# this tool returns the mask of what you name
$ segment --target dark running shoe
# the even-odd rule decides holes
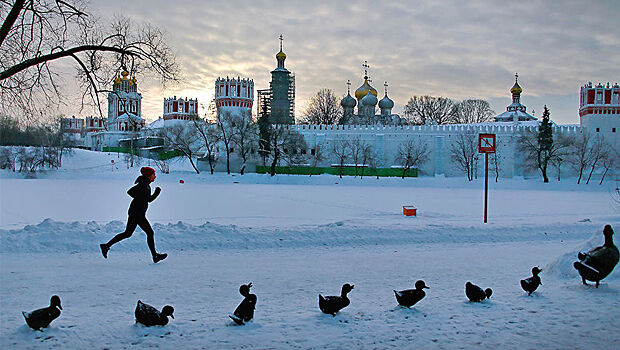
[[[109,247],[105,244],[100,244],[100,246],[103,257],[107,259],[107,254],[109,250]]]
[[[156,263],[167,258],[167,254],[166,253],[160,254],[158,253],[153,256],[153,262]]]

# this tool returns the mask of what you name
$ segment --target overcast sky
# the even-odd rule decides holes
[[[206,104],[212,99],[215,79],[219,76],[254,78],[255,89],[268,88],[271,70],[275,68],[280,34],[284,36],[284,50],[287,55],[286,67],[296,74],[296,95],[297,117],[302,113],[309,97],[322,88],[331,88],[339,95],[346,93],[346,81],[350,78],[352,91],[363,83],[363,60],[369,61],[372,84],[383,96],[383,81],[389,82],[388,94],[395,102],[395,112],[399,113],[412,95],[444,96],[456,99],[479,98],[488,100],[497,113],[502,113],[511,102],[509,90],[513,85],[515,72],[519,72],[519,82],[523,89],[522,103],[539,118],[544,104],[550,108],[552,120],[560,124],[578,123],[578,95],[580,86],[588,82],[620,82],[620,1],[377,1],[292,1],[108,0],[90,3],[105,18],[120,14],[141,22],[150,22],[166,30],[168,41],[175,51],[183,74],[181,83],[164,89],[154,82],[138,80],[143,97],[143,117],[152,120],[162,115],[163,98],[174,95],[195,98]]]

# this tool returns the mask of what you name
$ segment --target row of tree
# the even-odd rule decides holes
[[[421,96],[413,96],[404,107],[404,119],[411,125],[438,124],[456,124],[479,123],[492,121],[495,114],[487,101],[479,99],[470,99],[458,101],[443,97]],[[341,98],[337,97],[332,89],[321,89],[309,99],[308,104],[299,122],[305,124],[321,124],[325,125],[340,124],[343,119],[343,110],[340,104]]]

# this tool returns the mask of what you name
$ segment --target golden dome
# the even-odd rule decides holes
[[[375,97],[377,96],[377,92],[368,82],[367,78],[365,78],[364,84],[358,88],[355,92],[355,96],[358,101],[367,95],[370,90],[371,95],[372,93]]]
[[[123,79],[127,79],[127,76],[130,74],[126,71],[123,71],[121,74],[123,78]]]
[[[286,59],[287,56],[286,55],[282,50],[279,50],[281,51],[276,54],[276,59],[278,60],[282,60]]]
[[[516,81],[514,85],[511,89],[510,92],[513,94],[521,94],[522,90],[522,89]]]
[[[122,81],[121,77],[116,77],[114,81],[115,84],[121,83]]]

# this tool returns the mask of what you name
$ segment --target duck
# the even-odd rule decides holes
[[[240,285],[239,292],[244,298],[237,308],[235,310],[233,314],[228,316],[237,324],[241,325],[249,321],[253,318],[256,305],[257,299],[256,295],[250,293],[250,289],[252,286],[252,281],[251,283]]]
[[[426,293],[425,294],[424,288],[428,289],[430,288],[424,284],[426,283],[422,280],[418,280],[415,284],[415,289],[411,289],[399,291],[394,290],[395,297],[399,304],[408,308],[414,305],[425,297]]]
[[[522,289],[527,292],[529,296],[537,289],[539,285],[542,285],[541,278],[540,280],[539,274],[543,270],[538,267],[533,267],[531,271],[532,271],[532,277],[527,278],[520,281]]]
[[[492,294],[492,292],[491,288],[486,288],[488,289],[484,290],[478,286],[471,283],[472,282],[467,282],[465,288],[465,293],[469,300],[473,302],[480,302],[484,300],[486,298],[490,298]]]
[[[619,260],[619,249],[614,245],[613,238],[614,231],[609,223],[603,228],[604,241],[603,245],[595,248],[586,253],[579,252],[578,257],[579,261],[573,264],[581,276],[583,285],[587,285],[586,280],[596,282],[596,288],[598,288],[600,281],[609,275],[613,271]]]
[[[135,312],[136,323],[140,323],[147,327],[156,325],[163,326],[169,322],[168,317],[169,316],[174,319],[174,314],[173,316],[174,308],[169,305],[164,306],[161,312],[152,306],[142,302],[141,300],[138,300]]]
[[[328,296],[324,297],[319,293],[319,307],[322,312],[328,314],[335,316],[337,312],[349,305],[350,301],[347,295],[353,288],[354,290],[354,286],[347,283],[342,286],[342,287],[340,296]]]
[[[23,315],[28,326],[35,330],[43,331],[40,328],[47,328],[52,321],[60,316],[62,308],[61,303],[60,297],[56,295],[53,295],[50,300],[50,305],[46,307],[29,312],[22,312],[22,316]]]

